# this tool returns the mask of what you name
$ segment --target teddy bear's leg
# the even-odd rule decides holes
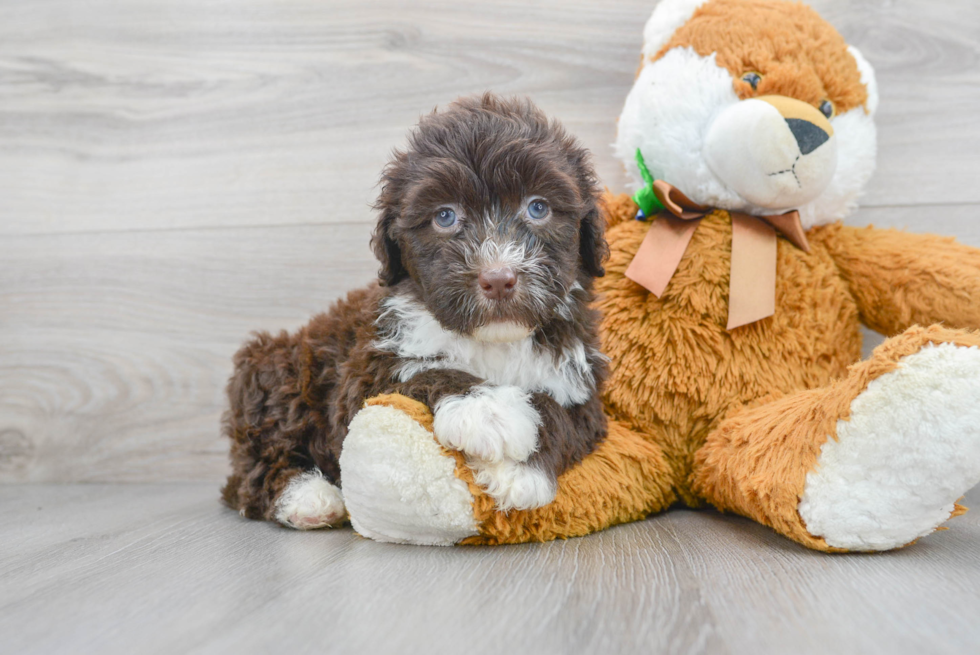
[[[946,520],[966,510],[954,502],[980,480],[980,333],[934,327],[915,327],[879,346],[869,360],[852,366],[845,378],[825,388],[796,393],[731,415],[712,433],[696,456],[695,489],[718,508],[743,514],[809,547],[824,550],[874,551],[902,547],[932,532]]]
[[[514,543],[580,536],[620,523],[639,519],[668,506],[675,498],[672,490],[674,481],[658,447],[618,423],[610,422],[608,438],[589,456],[559,477],[557,498],[550,504],[533,510],[496,511],[493,499],[481,490],[461,453],[446,451],[436,441],[432,432],[432,415],[423,404],[399,395],[373,397],[351,423],[340,458],[344,496],[353,526],[362,535],[381,541],[437,545]]]
[[[434,545],[452,545],[465,538],[479,534],[473,511],[473,498],[466,483],[455,476],[456,461],[433,439],[431,414],[425,405],[401,395],[386,395],[372,398],[350,423],[340,457],[342,486],[352,525],[361,535],[380,541]]]

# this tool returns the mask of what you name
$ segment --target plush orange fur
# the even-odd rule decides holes
[[[821,241],[835,260],[859,307],[862,322],[882,334],[895,335],[916,324],[923,325],[941,321],[948,327],[977,328],[980,323],[980,251],[956,242],[953,238],[909,233],[901,231],[846,227],[836,224],[813,230],[813,238]]]
[[[689,484],[696,452],[731,408],[772,394],[819,387],[844,374],[847,366],[861,355],[857,307],[826,248],[819,241],[812,243],[809,255],[780,238],[777,247],[776,315],[732,331],[726,330],[732,225],[726,212],[717,211],[703,219],[663,296],[658,298],[623,275],[649,226],[636,220],[624,221],[609,230],[610,256],[605,277],[597,281],[598,307],[603,311],[602,344],[612,363],[604,397],[611,417],[628,422],[660,444],[671,465],[680,497],[691,506],[701,501]]]
[[[725,211],[717,211],[702,221],[667,291],[659,299],[623,276],[645,233],[646,223],[626,219],[637,211],[624,197],[607,199],[606,210],[623,214],[610,216],[608,275],[596,284],[605,318],[602,328],[603,347],[613,360],[605,398],[611,417],[630,422],[662,448],[674,474],[678,496],[692,506],[706,500],[721,508],[744,513],[811,547],[821,547],[800,528],[796,507],[805,474],[815,463],[822,437],[800,441],[794,434],[833,434],[816,417],[825,416],[831,427],[843,410],[826,408],[823,414],[789,410],[802,400],[794,392],[816,389],[809,402],[849,404],[871,379],[889,370],[899,357],[916,351],[925,342],[945,341],[969,345],[976,342],[976,335],[931,327],[924,338],[915,330],[883,345],[872,359],[848,373],[846,368],[860,358],[859,318],[892,335],[916,323],[945,323],[954,327],[980,328],[980,251],[943,238],[833,224],[808,231],[811,253],[805,254],[781,238],[778,245],[776,315],[730,332],[725,331],[731,227]],[[703,469],[711,461],[713,470],[727,470],[728,486],[767,485],[793,491],[763,511],[722,492]],[[759,452],[751,449],[726,468],[709,454],[732,431],[762,439]],[[759,407],[731,424],[721,421],[754,404]],[[845,387],[826,385],[847,375]],[[732,448],[713,457],[724,459],[736,451]],[[752,419],[751,428],[739,428]]]

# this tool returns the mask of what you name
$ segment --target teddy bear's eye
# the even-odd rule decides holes
[[[830,100],[824,99],[819,106],[820,111],[829,119],[834,115],[835,111],[834,105]]]
[[[748,72],[743,75],[741,79],[752,87],[753,90],[757,90],[758,85],[762,78],[762,76],[757,72]]]

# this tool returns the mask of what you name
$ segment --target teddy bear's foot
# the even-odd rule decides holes
[[[275,517],[278,522],[288,527],[303,530],[315,529],[337,525],[343,522],[346,517],[345,504],[340,490],[329,482],[317,468],[311,471],[294,477],[276,500],[276,510]]]
[[[718,508],[743,514],[808,547],[824,551],[885,550],[904,546],[931,532],[948,519],[965,511],[955,501],[980,480],[980,333],[935,327],[914,327],[878,346],[870,359],[851,367],[847,376],[827,387],[799,392],[736,411],[713,432],[696,455],[695,490]]]
[[[431,431],[431,417],[420,404],[399,396],[389,396],[386,404],[373,404],[361,410],[351,422],[340,459],[344,495],[354,529],[363,536],[379,541],[428,545],[452,545],[463,539],[477,534],[477,525],[473,510],[473,498],[466,483],[455,476],[456,459],[446,453],[434,439]]]
[[[957,511],[955,501],[980,481],[980,348],[943,343],[924,347],[921,351],[903,358],[896,369],[870,382],[865,390],[852,401],[849,420],[838,421],[836,439],[828,439],[822,446],[816,469],[808,473],[798,512],[810,533],[823,539],[832,547],[851,550],[885,550],[902,546],[930,533]]]

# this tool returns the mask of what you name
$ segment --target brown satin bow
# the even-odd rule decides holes
[[[811,251],[796,210],[779,215],[755,216],[738,212],[729,212],[732,219],[732,244],[729,301],[728,331],[773,315],[775,310],[776,254],[776,230],[804,252]],[[625,273],[628,278],[640,284],[657,296],[661,296],[674,273],[701,219],[714,210],[693,202],[681,192],[662,180],[656,180],[653,184],[655,194],[666,209],[654,220],[634,258]]]

